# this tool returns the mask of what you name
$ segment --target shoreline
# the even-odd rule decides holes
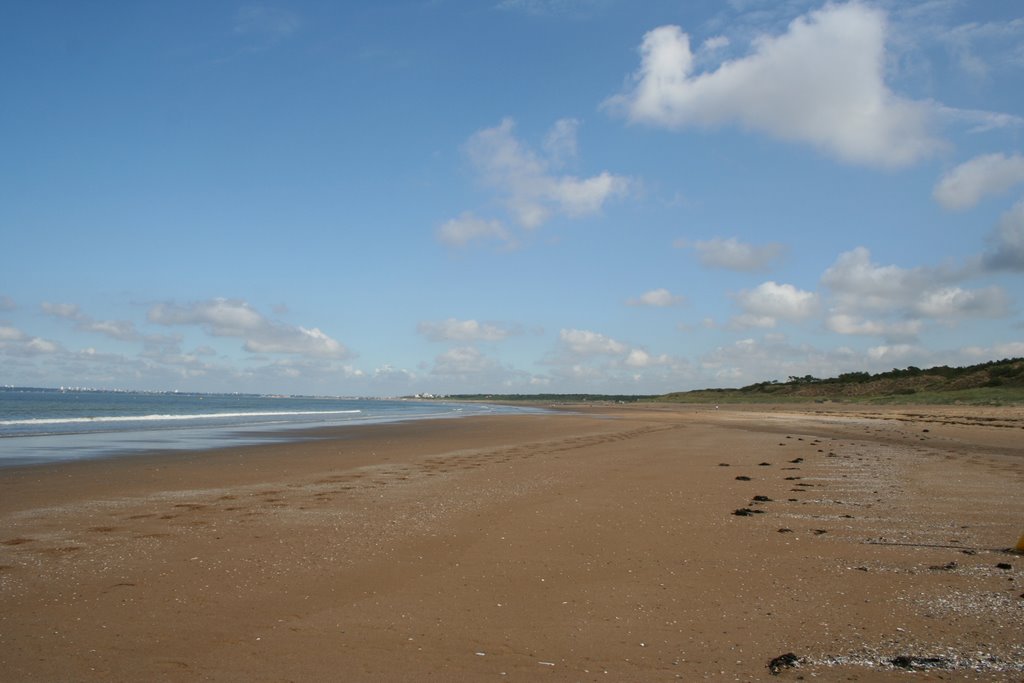
[[[932,674],[981,681],[1018,680],[1024,663],[1024,557],[1003,552],[1024,530],[1024,446],[1019,445],[1024,419],[1009,411],[923,406],[822,410],[822,406],[577,406],[531,415],[482,416],[317,429],[317,440],[0,469],[0,666],[14,680],[536,680],[761,679],[772,659],[792,651],[801,662],[780,676],[816,675],[847,680],[905,680],[898,656],[910,667],[942,661]]]
[[[361,414],[341,420],[309,420],[262,422],[243,421],[235,423],[204,425],[197,422],[204,417],[216,419],[224,417],[218,414],[136,416],[122,415],[103,419],[109,422],[133,423],[150,421],[161,425],[148,427],[95,429],[46,433],[0,434],[0,471],[7,468],[67,463],[89,460],[218,450],[238,446],[246,447],[306,440],[308,433],[323,429],[329,430],[432,419],[453,419],[475,415],[531,413],[536,407],[477,403],[456,404],[452,402],[423,400],[435,411],[426,413],[390,412],[362,415],[364,409],[346,410],[340,412]],[[180,419],[196,423],[178,427],[164,426],[169,422]],[[232,416],[241,419],[260,417],[259,413],[242,413]],[[91,427],[94,423],[76,417],[68,422],[81,422]],[[284,412],[279,417],[302,416],[307,414]],[[406,401],[385,400],[381,403],[399,403],[404,406]],[[446,406],[459,407],[447,412],[437,409]]]

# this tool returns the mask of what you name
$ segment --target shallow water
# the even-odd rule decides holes
[[[296,429],[327,426],[340,426],[486,414],[533,411],[529,408],[438,401],[266,396],[227,394],[192,394],[152,392],[72,391],[53,389],[28,389],[0,388],[0,467],[170,450],[191,450],[268,442],[299,438]]]

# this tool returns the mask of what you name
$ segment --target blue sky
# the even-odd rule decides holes
[[[390,396],[424,392],[598,392],[653,393],[849,371],[967,364],[1024,354],[1024,6],[1014,0],[916,0],[834,3],[804,1],[444,0],[305,2],[4,2],[0,9],[0,384]]]

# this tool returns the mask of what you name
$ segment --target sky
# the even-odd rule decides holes
[[[0,385],[366,396],[465,393],[662,393],[867,370],[970,364],[1024,355],[1024,5],[1016,0],[888,0],[826,3],[808,0],[307,0],[263,2],[116,0],[106,2],[0,1]]]

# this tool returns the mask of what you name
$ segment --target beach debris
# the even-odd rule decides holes
[[[890,660],[890,664],[896,667],[911,670],[936,669],[941,669],[950,668],[950,661],[941,657],[923,657],[900,655]]]
[[[797,464],[801,463],[805,460],[801,457],[798,457],[794,459],[787,462],[790,462],[788,463]]]
[[[538,664],[546,666],[553,667],[556,665],[554,662],[540,661],[538,661]]]
[[[771,463],[767,462],[762,462],[757,466],[761,466],[763,467],[767,466],[771,466]]]
[[[719,467],[728,467],[731,465],[728,463],[723,463],[725,462],[718,464]]]
[[[770,497],[763,495],[755,495],[752,500],[758,502],[772,502],[772,499]]]
[[[956,561],[951,561],[944,565],[934,565],[929,567],[930,570],[937,571],[948,571],[956,569],[958,565]]]
[[[731,514],[738,516],[749,516],[755,514],[763,514],[766,512],[763,510],[756,510],[748,508],[740,508],[736,510]]]
[[[829,530],[821,529],[813,529],[813,534],[818,535],[827,534]]]
[[[799,666],[801,661],[799,657],[793,653],[789,652],[774,658],[768,663],[768,669],[772,675],[779,675],[785,669],[791,668]]]
[[[749,476],[741,475],[734,478],[738,481],[751,481],[751,479]]]
[[[778,533],[793,533],[793,530],[790,528],[784,527],[778,529]]]
[[[998,563],[997,565],[996,563],[996,568],[1004,570],[1011,570],[1013,566],[1009,563]]]

